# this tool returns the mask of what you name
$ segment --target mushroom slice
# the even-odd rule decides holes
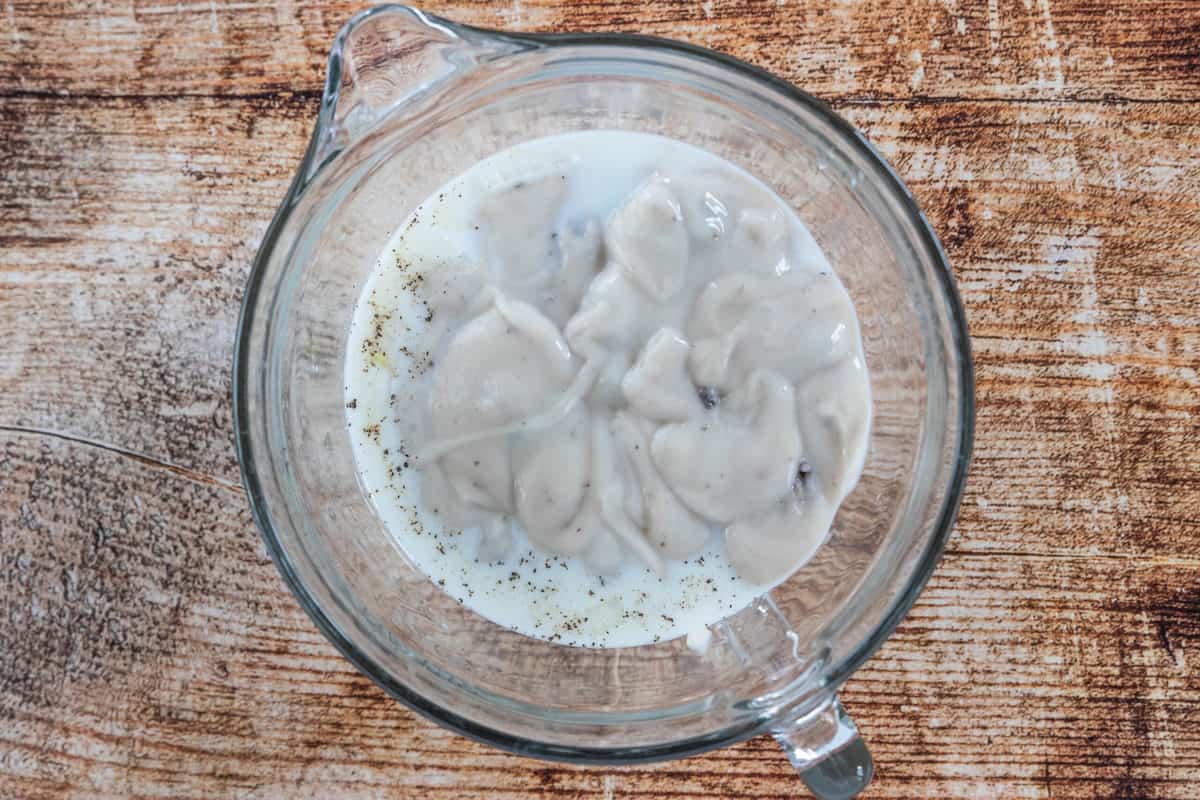
[[[686,420],[702,412],[704,408],[687,371],[687,361],[691,347],[679,333],[669,328],[660,328],[648,341],[631,370],[625,374],[620,385],[631,410],[642,416],[664,422],[677,422]]]
[[[611,215],[606,234],[606,246],[609,258],[618,265],[643,292],[660,303],[673,298],[684,286],[688,258],[688,239],[679,203],[667,180],[655,175],[633,192]]]
[[[422,460],[441,459],[447,480],[464,504],[507,513],[513,510],[510,453],[506,434],[545,409],[549,399],[564,395],[580,369],[555,326],[531,306],[496,296],[493,307],[467,323],[452,339],[435,372],[429,394],[431,439],[423,447]]]
[[[663,557],[670,559],[688,558],[700,551],[710,538],[711,529],[707,524],[684,506],[662,479],[650,457],[650,438],[653,432],[652,423],[623,412],[614,417],[614,434],[632,467],[640,487],[644,535]]]
[[[762,513],[735,521],[725,529],[727,552],[730,564],[741,578],[756,584],[771,585],[785,578],[809,560],[826,538],[834,515],[834,508],[819,497],[808,497],[801,501],[789,497]]]
[[[725,523],[763,511],[791,491],[801,450],[795,410],[794,390],[790,383],[775,373],[759,371],[752,374],[746,386],[730,394],[714,411],[687,422],[666,425],[654,433],[651,456],[661,475],[683,503],[706,520]]]

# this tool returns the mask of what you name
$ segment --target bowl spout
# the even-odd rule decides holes
[[[501,35],[458,25],[409,6],[391,4],[373,7],[354,16],[340,30],[330,51],[318,118],[301,174],[305,182],[324,164],[365,135],[381,118],[402,109],[407,119],[419,116],[423,106],[433,108],[437,97],[485,61],[521,49],[529,49],[530,43],[519,44]]]

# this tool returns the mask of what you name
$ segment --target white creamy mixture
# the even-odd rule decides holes
[[[778,197],[730,163],[683,143],[644,134],[590,131],[532,141],[482,161],[431,196],[400,226],[366,285],[352,324],[347,365],[347,415],[362,479],[388,529],[409,558],[452,596],[489,619],[530,636],[586,646],[634,646],[690,633],[701,639],[707,625],[735,612],[807,561],[825,538],[838,505],[859,478],[871,413],[868,382],[854,307],[808,231]]]

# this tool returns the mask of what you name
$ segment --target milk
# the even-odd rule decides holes
[[[448,524],[442,511],[421,498],[422,474],[416,466],[429,381],[446,338],[463,320],[432,315],[421,294],[454,264],[487,259],[486,246],[478,230],[478,199],[528,176],[559,172],[568,187],[555,228],[605,216],[652,173],[681,174],[706,169],[732,171],[734,166],[702,150],[662,137],[625,132],[586,132],[531,141],[480,162],[436,192],[400,224],[363,289],[351,325],[346,366],[347,429],[356,457],[362,485],[397,548],[422,572],[465,607],[506,628],[558,644],[593,647],[632,647],[689,635],[689,641],[705,642],[708,625],[737,612],[771,587],[746,581],[731,569],[720,530],[714,528],[707,547],[686,561],[667,561],[661,574],[635,563],[609,575],[592,574],[579,559],[541,552],[518,527],[513,548],[499,561],[479,557],[480,529]],[[793,215],[789,222],[792,268],[827,274],[830,268],[808,231]]]

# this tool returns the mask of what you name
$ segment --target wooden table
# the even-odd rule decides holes
[[[677,763],[603,772],[556,766],[506,755],[449,734],[400,707],[343,661],[303,615],[264,552],[239,485],[230,425],[230,351],[243,284],[257,244],[303,150],[317,104],[327,46],[357,4],[126,1],[102,11],[92,4],[7,0],[0,20],[0,797],[691,797],[794,798],[801,786],[768,738]],[[975,460],[957,531],[933,580],[897,634],[848,684],[844,696],[880,762],[871,798],[1200,798],[1200,6],[1191,0],[934,0],[643,3],[514,1],[505,7],[465,2],[436,10],[475,24],[531,29],[612,29],[651,32],[718,48],[781,74],[830,101],[865,132],[911,186],[947,247],[966,303],[977,359],[979,415]]]

